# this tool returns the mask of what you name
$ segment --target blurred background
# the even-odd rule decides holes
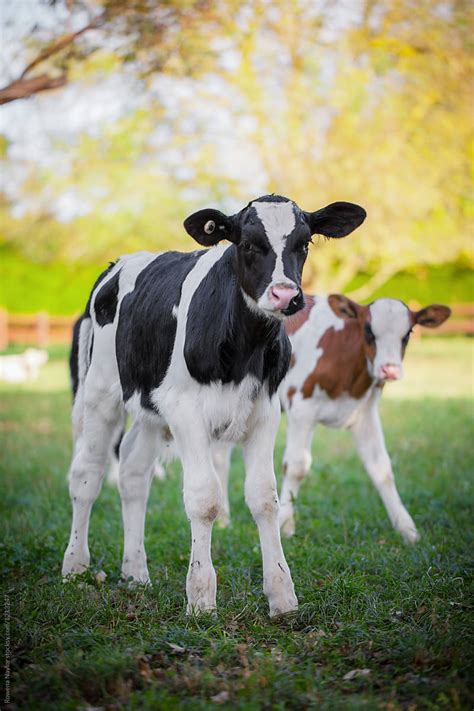
[[[1,0],[2,39],[0,89],[1,232],[0,341],[19,339],[4,326],[18,314],[41,314],[24,329],[33,328],[37,345],[47,345],[53,318],[80,313],[98,272],[118,255],[135,250],[195,249],[182,227],[183,219],[194,210],[210,205],[232,213],[257,196],[272,192],[284,194],[309,211],[339,199],[358,202],[368,210],[368,220],[352,237],[336,244],[320,240],[312,249],[305,271],[305,288],[317,292],[342,291],[363,302],[380,295],[396,296],[410,303],[425,304],[434,301],[457,305],[458,332],[472,332],[472,199],[473,94],[472,5],[468,0],[263,0],[167,0]],[[71,319],[56,319],[56,339],[64,339]]]

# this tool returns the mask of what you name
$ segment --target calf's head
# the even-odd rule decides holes
[[[451,310],[446,306],[434,304],[415,312],[399,300],[388,298],[381,298],[367,305],[360,305],[339,294],[331,294],[328,299],[330,306],[337,316],[347,321],[355,321],[358,325],[365,352],[369,374],[378,381],[384,382],[403,378],[403,369],[402,362],[410,334],[416,324],[431,328],[439,327],[451,314]]]
[[[345,237],[362,223],[366,215],[365,210],[359,206],[351,203],[337,202],[314,212],[305,212],[285,196],[269,195],[250,202],[248,206],[233,216],[228,216],[217,210],[205,209],[190,215],[184,222],[185,229],[196,241],[205,246],[215,245],[224,238],[236,244],[236,267],[240,288],[249,307],[270,317],[283,318],[300,310],[305,305],[300,283],[302,272],[312,234],[321,234],[327,237]]]

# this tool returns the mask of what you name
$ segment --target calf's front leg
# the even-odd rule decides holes
[[[393,527],[399,532],[407,543],[413,543],[419,540],[419,535],[413,520],[403,504],[397,490],[389,456],[386,449],[377,400],[372,400],[362,412],[352,427],[352,432],[356,448],[369,476],[377,490],[382,500]]]
[[[216,606],[216,576],[211,557],[211,540],[213,524],[221,509],[222,503],[221,485],[215,471],[212,454],[204,424],[195,416],[197,408],[193,406],[186,411],[194,413],[192,422],[186,422],[184,418],[171,429],[176,440],[182,463],[184,479],[184,503],[187,516],[190,522],[192,539],[191,554],[186,583],[187,601],[187,610],[188,614],[214,610]]]
[[[258,528],[261,546],[263,570],[263,590],[269,601],[270,617],[296,610],[298,605],[291,574],[282,549],[279,525],[279,505],[273,463],[273,453],[280,416],[280,407],[278,399],[275,395],[270,402],[267,397],[262,397],[256,402],[253,420],[249,428],[249,434],[243,446],[243,452],[246,471],[245,490],[245,499]]]

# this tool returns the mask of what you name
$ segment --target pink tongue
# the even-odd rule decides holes
[[[298,292],[296,289],[289,287],[284,287],[276,286],[271,288],[270,295],[270,300],[272,304],[277,309],[282,310],[288,307],[289,304],[294,297],[297,296]]]

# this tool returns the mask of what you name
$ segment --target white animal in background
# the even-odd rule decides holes
[[[37,380],[41,368],[48,360],[48,354],[46,350],[42,350],[29,348],[21,354],[13,355],[0,355],[0,380],[13,384],[17,384]]]

